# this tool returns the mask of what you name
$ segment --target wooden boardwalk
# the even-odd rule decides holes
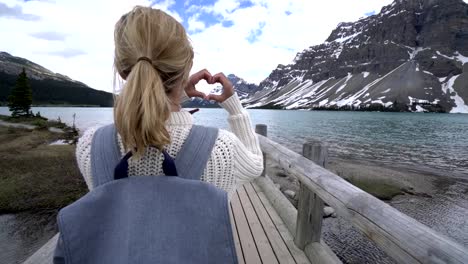
[[[236,247],[238,255],[239,264],[258,264],[262,263],[267,264],[295,263],[299,264],[306,263],[310,263],[304,252],[295,246],[293,237],[260,188],[254,183],[248,183],[238,189],[231,199],[231,219]]]
[[[253,182],[240,186],[231,198],[230,211],[234,237],[239,264],[307,263],[334,264],[342,263],[321,238],[322,216],[324,202],[333,207],[337,213],[365,235],[398,263],[453,263],[464,264],[468,263],[468,249],[411,218],[349,183],[326,169],[328,154],[328,147],[318,142],[309,142],[304,144],[303,155],[296,153],[265,137],[267,130],[265,125],[257,125],[256,131],[260,134],[259,139],[264,156],[264,163],[268,159],[275,162],[289,174],[297,178],[300,183],[298,210],[294,207],[268,177],[264,174]],[[58,234],[22,264],[42,264],[51,263]]]

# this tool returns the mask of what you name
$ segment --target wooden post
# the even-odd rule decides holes
[[[263,124],[257,124],[255,128],[255,131],[256,133],[265,137],[267,137],[267,125]],[[263,171],[261,175],[261,177],[265,177],[266,173],[266,156],[264,152],[263,154]]]
[[[323,212],[324,204],[322,199],[317,195],[311,191],[304,185],[300,183],[298,207],[298,212],[296,224],[296,232],[294,240],[295,243],[298,248],[304,249],[307,244],[315,242],[320,243],[321,235]],[[303,156],[313,161],[320,166],[326,168],[328,160],[328,146],[319,142],[308,142],[303,145]]]

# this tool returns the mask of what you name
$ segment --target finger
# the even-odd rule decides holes
[[[206,95],[202,92],[196,91],[196,90],[192,93],[192,97],[197,97],[202,98],[202,99],[206,97]]]
[[[190,77],[190,81],[193,85],[197,84],[200,80],[204,79],[205,80],[209,83],[209,80],[210,82],[212,76],[210,72],[208,70],[204,69],[194,74]]]
[[[222,73],[218,73],[214,75],[213,76],[213,80],[216,82],[222,83],[223,87],[228,86],[232,86],[232,85],[228,78]]]
[[[217,102],[221,102],[223,101],[223,97],[220,95],[211,94],[207,96],[207,100],[213,100]]]

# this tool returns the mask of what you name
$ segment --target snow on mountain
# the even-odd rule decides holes
[[[367,109],[405,111],[431,111],[459,113],[468,113],[468,5],[461,0],[396,0],[390,5],[383,7],[380,13],[349,23],[340,23],[323,44],[310,47],[298,53],[291,64],[278,66],[259,86],[257,92],[242,101],[249,107],[293,109]]]

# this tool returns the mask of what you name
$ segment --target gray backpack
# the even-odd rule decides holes
[[[237,263],[236,255],[229,214],[227,193],[211,184],[200,181],[218,134],[218,129],[198,126],[193,126],[188,137],[178,155],[174,160],[164,151],[163,171],[165,175],[128,177],[127,172],[130,153],[121,158],[117,140],[115,125],[109,125],[97,130],[93,139],[91,154],[94,189],[76,202],[60,210],[58,220],[60,235],[54,255],[54,263],[70,263],[77,264],[96,263],[105,264],[152,263]]]

